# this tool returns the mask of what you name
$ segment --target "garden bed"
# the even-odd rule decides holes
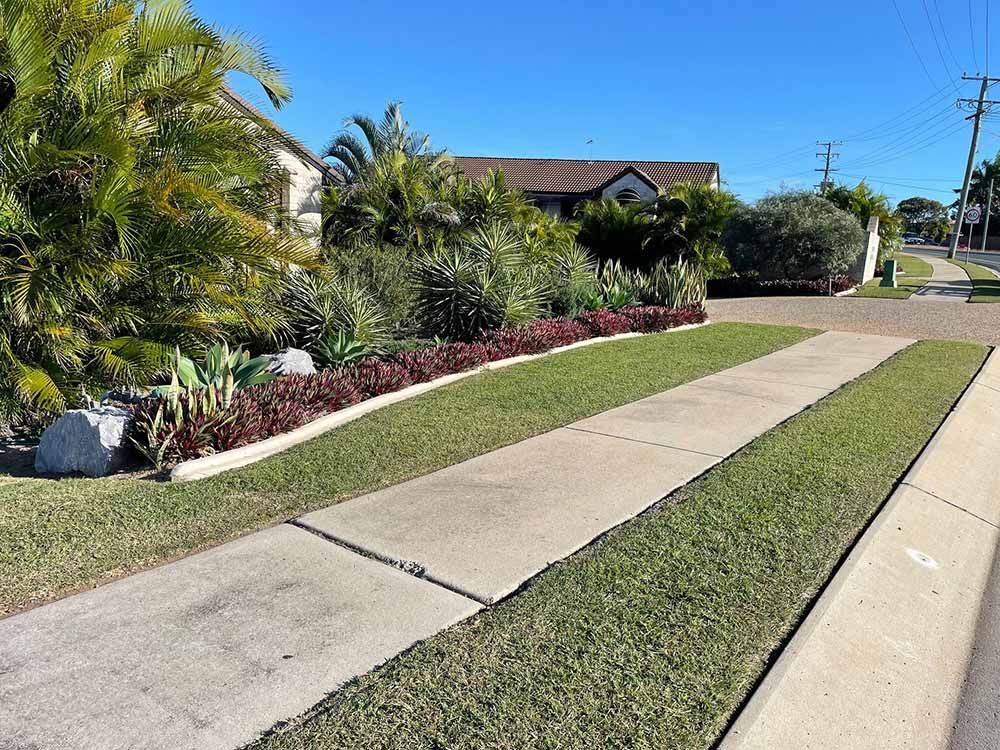
[[[856,282],[846,276],[840,276],[829,279],[802,280],[786,279],[765,281],[753,276],[733,276],[712,279],[707,282],[708,298],[738,298],[764,296],[830,296],[831,288],[834,295],[854,288]]]
[[[407,388],[475,370],[493,362],[534,355],[581,342],[631,333],[652,333],[705,322],[706,315],[701,304],[675,309],[652,306],[627,307],[617,312],[602,310],[584,313],[575,319],[542,319],[517,329],[500,329],[487,332],[471,343],[459,342],[399,353],[387,358],[368,357],[359,362],[310,375],[291,375],[236,391],[227,409],[215,411],[200,407],[200,395],[180,395],[176,412],[181,415],[180,424],[168,415],[168,397],[146,401],[135,407],[132,437],[148,455],[155,455],[167,465],[180,464],[172,473],[172,479],[193,479],[249,463],[294,445],[293,432],[322,418],[375,398],[404,392]],[[222,456],[269,441],[269,445],[227,459]],[[320,428],[305,431],[298,443],[324,431]],[[333,420],[328,429],[347,420]],[[201,466],[184,466],[197,460]]]

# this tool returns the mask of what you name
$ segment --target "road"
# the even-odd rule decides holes
[[[984,253],[973,250],[968,255],[968,261],[991,269],[1000,272],[1000,252],[988,252]],[[947,247],[915,245],[905,245],[903,249],[904,252],[918,255],[922,253],[943,258],[947,256]],[[959,250],[955,259],[965,261],[966,259],[966,254],[965,250]]]

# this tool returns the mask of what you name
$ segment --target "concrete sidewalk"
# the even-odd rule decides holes
[[[643,510],[761,434],[911,343],[909,339],[827,332],[779,352],[388,489],[350,501],[205,552],[0,621],[0,747],[179,750],[238,747],[276,723],[306,711],[338,686],[511,592],[536,573]]]
[[[932,255],[914,253],[915,257],[919,257],[933,267],[933,275],[932,279],[910,296],[909,300],[941,302],[967,302],[972,291],[973,287],[968,275],[960,267]]]
[[[796,750],[842,748],[933,750],[968,750],[1000,747],[997,695],[1000,684],[1000,632],[994,615],[1000,604],[1000,583],[995,555],[1000,537],[1000,478],[994,460],[1000,448],[1000,355],[994,353],[830,584],[724,739],[721,750]]]

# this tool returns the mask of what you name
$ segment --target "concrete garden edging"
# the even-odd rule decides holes
[[[321,417],[295,430],[263,440],[253,444],[179,463],[170,471],[170,481],[183,482],[206,478],[268,458],[386,406],[397,403],[474,375],[484,370],[495,370],[583,347],[646,335],[642,333],[630,332],[613,336],[592,338],[559,347],[537,354],[523,355],[487,363],[478,368],[459,373],[449,374],[424,383],[416,384],[397,391],[372,398],[355,405]],[[709,325],[709,320],[699,323],[683,325],[655,333],[672,333]]]

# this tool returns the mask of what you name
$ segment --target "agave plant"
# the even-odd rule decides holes
[[[314,353],[322,365],[332,367],[350,364],[369,356],[373,353],[366,345],[358,341],[345,331],[337,331],[321,341],[316,345]]]
[[[214,345],[206,350],[204,360],[200,363],[181,355],[179,349],[175,351],[171,384],[154,390],[154,395],[165,395],[173,399],[184,388],[189,394],[204,391],[218,395],[223,409],[228,408],[234,392],[239,389],[268,382],[276,378],[275,374],[266,371],[269,364],[268,358],[262,356],[251,359],[249,353],[239,348],[231,352],[228,345],[225,341]]]

